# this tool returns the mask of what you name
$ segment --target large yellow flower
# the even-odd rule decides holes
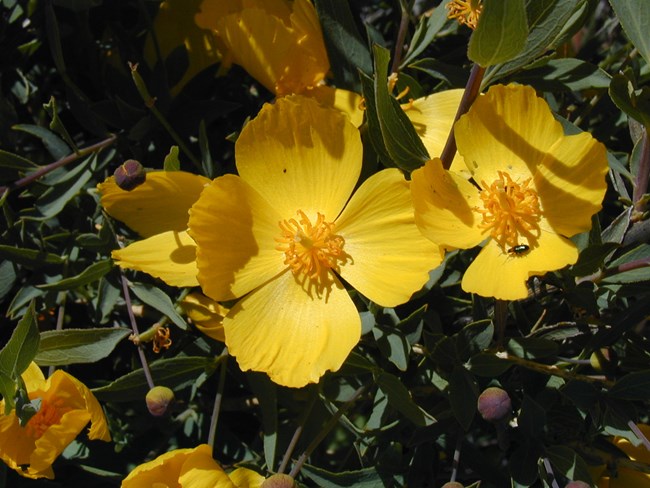
[[[317,14],[309,0],[234,0],[226,2],[221,0],[203,0],[201,11],[196,17],[196,24],[203,29],[212,29],[227,48],[234,63],[241,66],[270,91],[279,97],[298,93],[318,99],[324,105],[334,107],[350,115],[351,119],[357,127],[362,123],[363,113],[360,107],[361,97],[353,92],[324,86],[324,80],[330,66]]]
[[[90,421],[89,438],[110,441],[111,439],[102,409],[95,397],[85,385],[64,371],[58,370],[46,380],[38,366],[33,362],[22,376],[30,400],[40,400],[37,413],[29,419],[25,426],[21,426],[14,410],[8,415],[4,415],[4,401],[0,401],[0,458],[10,467],[23,476],[30,478],[55,478],[51,465],[54,461],[85,427]]]
[[[417,224],[426,237],[447,248],[471,248],[485,241],[484,247],[463,276],[462,287],[465,291],[506,300],[522,299],[527,296],[526,280],[533,275],[540,275],[576,262],[578,251],[568,237],[590,229],[592,215],[599,211],[606,188],[605,175],[608,170],[605,147],[587,133],[566,136],[560,123],[555,120],[548,106],[529,86],[493,86],[487,94],[478,98],[467,114],[458,121],[454,129],[459,153],[463,156],[472,181],[457,172],[443,170],[440,161],[435,159],[413,172],[411,185]]]
[[[601,466],[598,470],[600,473],[597,484],[598,488],[650,488],[650,475],[647,471],[650,467],[650,453],[646,447],[642,444],[635,445],[623,437],[615,436],[612,442],[629,457],[630,463],[626,463],[627,459],[619,460],[614,469],[608,471],[606,466]],[[650,437],[650,426],[643,424],[636,425],[646,437]]]
[[[259,488],[264,481],[264,477],[253,471],[245,468],[239,468],[228,475],[212,457],[212,449],[206,443],[192,449],[177,449],[162,455],[153,460],[136,467],[122,482],[121,488],[130,488],[152,487],[161,488]]]
[[[227,175],[216,179],[203,192],[190,211],[189,232],[197,246],[198,279],[205,294],[216,300],[228,300],[243,297],[229,312],[224,321],[226,345],[243,370],[265,371],[278,384],[295,387],[318,381],[325,371],[338,369],[360,337],[360,317],[338,276],[376,303],[390,307],[406,302],[428,279],[428,271],[442,262],[439,247],[422,237],[415,225],[408,183],[397,169],[383,170],[367,179],[350,199],[361,171],[362,147],[358,130],[338,111],[324,108],[310,98],[293,95],[264,106],[259,115],[244,128],[236,144],[236,163],[240,176]]]

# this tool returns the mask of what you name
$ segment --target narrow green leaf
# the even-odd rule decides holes
[[[403,334],[391,328],[382,326],[375,326],[372,330],[373,335],[381,353],[401,371],[406,371],[408,364],[408,356],[410,351],[410,347]]]
[[[218,360],[212,357],[178,357],[158,360],[150,365],[151,371],[155,385],[166,386],[173,389],[185,383],[193,381],[202,373],[212,374],[217,366]],[[119,378],[108,385],[93,389],[93,393],[101,401],[107,401],[118,402],[138,400],[144,401],[145,396],[149,388],[143,371],[141,368]]]
[[[557,355],[558,349],[558,345],[552,341],[531,337],[513,337],[507,343],[506,348],[509,352],[521,358],[528,359],[536,359],[550,357]]]
[[[423,15],[410,43],[408,50],[399,68],[403,68],[417,58],[431,43],[447,22],[447,10],[446,6],[450,0],[444,0],[433,12],[429,17]]]
[[[25,314],[18,323],[6,345],[0,351],[0,372],[3,379],[0,383],[0,392],[7,403],[13,405],[16,388],[15,382],[27,368],[33,359],[39,346],[39,335],[36,321],[34,303],[31,302]],[[7,404],[6,408],[10,408]]]
[[[59,116],[55,97],[51,96],[49,101],[47,104],[43,104],[43,107],[51,118],[49,128],[63,138],[67,145],[72,148],[74,152],[79,151],[64,125]]]
[[[607,242],[599,245],[592,245],[588,247],[580,253],[578,260],[569,270],[569,273],[574,276],[586,276],[599,270],[603,265],[605,258],[614,250],[619,247],[617,243]]]
[[[610,84],[610,76],[603,70],[597,66],[582,60],[572,58],[551,59],[541,66],[524,70],[512,79],[522,84],[530,84],[539,90],[555,92],[568,91],[579,91],[591,89],[607,89]]]
[[[112,269],[112,260],[107,259],[92,264],[79,274],[75,276],[63,279],[55,283],[40,285],[38,285],[38,288],[51,291],[57,291],[73,289],[91,283],[100,279]]]
[[[0,150],[0,167],[5,168],[24,171],[34,170],[40,168],[37,164],[21,156],[2,150]]]
[[[437,421],[433,417],[419,407],[412,399],[407,389],[399,379],[399,378],[391,374],[382,371],[376,378],[376,382],[379,387],[386,395],[390,404],[408,419],[416,425],[421,426],[430,425]]]
[[[523,50],[528,36],[528,29],[526,12],[524,0],[485,0],[483,3],[484,7],[477,26],[470,39],[468,54],[469,59],[484,67],[490,66],[508,61],[512,59]]]
[[[12,126],[13,129],[28,133],[35,136],[41,140],[52,157],[58,160],[70,154],[71,150],[64,141],[59,138],[56,134],[49,130],[40,126],[25,124],[20,124]]]
[[[627,71],[623,74],[619,73],[614,75],[610,84],[609,91],[610,97],[617,107],[628,115],[647,127],[650,126],[650,87],[646,86],[636,90],[631,72]]]
[[[163,164],[163,169],[166,171],[176,171],[180,170],[179,150],[179,146],[171,146],[169,152],[165,157]]]
[[[478,387],[472,375],[463,366],[458,366],[454,368],[449,380],[449,396],[453,414],[463,429],[468,431],[473,421],[477,408],[477,404],[479,393]]]
[[[512,366],[512,363],[506,360],[500,358],[494,354],[486,353],[480,353],[470,358],[469,363],[469,370],[474,374],[478,376],[492,378],[497,377],[503,373]]]
[[[390,53],[385,49],[375,45],[373,50],[375,57],[374,95],[379,124],[386,149],[394,164],[406,171],[411,171],[423,165],[429,159],[429,155],[422,141],[415,130],[410,120],[396,99],[388,91],[388,70],[390,58]]]
[[[151,285],[135,283],[131,283],[130,288],[141,301],[157,310],[165,315],[176,325],[183,330],[187,330],[187,325],[184,319],[177,312],[170,298],[163,292],[159,289]]]
[[[38,351],[34,359],[35,362],[42,366],[58,366],[82,363],[93,363],[108,356],[119,342],[131,332],[129,328],[111,328],[70,329],[47,331],[41,333]]]
[[[639,52],[644,58],[646,63],[650,63],[650,39],[648,36],[648,26],[650,23],[650,3],[646,0],[609,0],[625,32]]]
[[[372,78],[362,73],[360,77],[362,86],[362,91],[365,101],[366,108],[365,113],[368,129],[368,134],[371,143],[380,161],[386,166],[395,166],[386,148],[383,137],[375,102],[374,83]]]
[[[572,449],[566,446],[550,446],[545,452],[552,465],[558,473],[570,480],[581,480],[588,483],[593,483],[589,472],[589,467],[585,461]]]
[[[373,488],[385,485],[375,467],[366,468],[356,471],[347,471],[334,473],[312,465],[304,464],[301,471],[317,485],[322,488],[345,488],[349,487],[360,488]]]

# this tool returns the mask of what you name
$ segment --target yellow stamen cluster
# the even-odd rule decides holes
[[[51,425],[59,424],[61,418],[70,408],[64,408],[56,401],[52,401],[42,400],[38,412],[26,423],[25,428],[26,434],[33,439],[39,439],[47,430]]]
[[[478,226],[484,229],[489,229],[491,237],[495,239],[504,249],[521,245],[520,239],[522,235],[530,245],[539,237],[539,222],[541,215],[538,196],[534,188],[529,187],[531,180],[530,178],[521,183],[515,183],[507,172],[498,171],[498,178],[488,186],[483,180],[480,185],[483,189],[480,193],[480,197],[483,202],[483,208],[476,207],[475,210],[482,215],[482,221]]]
[[[284,264],[288,265],[296,277],[301,275],[311,280],[321,282],[325,277],[324,271],[331,269],[338,269],[339,262],[345,260],[345,253],[343,249],[344,241],[342,237],[334,234],[334,223],[328,223],[322,214],[318,213],[316,221],[313,225],[304,212],[300,210],[297,213],[299,220],[293,219],[294,218],[278,222],[282,233],[281,237],[275,239],[279,244],[276,249],[285,253]]]
[[[479,18],[483,8],[482,0],[453,0],[448,3],[446,7],[449,11],[447,17],[450,19],[455,19],[462,25],[466,25],[472,29],[476,29]]]

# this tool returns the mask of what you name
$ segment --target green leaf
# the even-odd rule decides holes
[[[390,156],[386,148],[383,137],[375,100],[374,87],[374,83],[372,78],[362,73],[360,76],[361,80],[362,90],[366,106],[365,115],[367,122],[368,130],[368,134],[371,143],[380,161],[386,166],[390,167],[395,165]]]
[[[179,150],[179,146],[171,146],[169,152],[165,157],[163,164],[164,171],[176,171],[180,170]]]
[[[454,368],[449,381],[449,388],[450,402],[453,414],[465,431],[468,431],[471,425],[477,409],[477,403],[479,395],[478,387],[473,377],[464,367],[459,366]]]
[[[58,115],[58,109],[56,99],[52,96],[47,104],[43,104],[43,107],[51,118],[49,128],[63,138],[66,143],[70,147],[77,153],[78,149]]]
[[[539,439],[543,434],[546,423],[546,410],[539,404],[526,395],[524,395],[518,420],[518,425],[526,439]]]
[[[386,150],[394,164],[406,171],[411,171],[423,165],[429,158],[428,153],[410,120],[396,99],[389,93],[387,81],[390,53],[385,49],[375,45],[373,50],[375,58],[374,96],[378,122]]]
[[[512,366],[511,362],[500,358],[494,354],[488,353],[480,353],[470,358],[468,367],[472,373],[478,376],[492,378],[497,377],[503,373]]]
[[[555,92],[566,91],[580,91],[590,89],[607,89],[610,84],[610,76],[599,67],[584,61],[572,58],[551,59],[542,65],[527,69],[512,79],[522,84],[530,84],[539,90]]]
[[[166,386],[172,389],[187,382],[193,381],[202,373],[212,374],[217,366],[218,360],[212,357],[176,357],[174,358],[157,360],[149,366],[156,386]],[[108,385],[91,390],[100,401],[120,402],[138,400],[144,401],[144,397],[149,389],[143,370],[140,368],[119,378]]]
[[[130,329],[114,327],[110,328],[72,329],[45,331],[40,334],[40,343],[34,361],[42,366],[58,366],[83,363],[92,363],[109,356],[118,343],[131,332]]]
[[[58,160],[70,154],[71,151],[67,144],[54,133],[47,129],[39,126],[27,124],[20,124],[12,126],[13,129],[25,132],[37,137],[41,140],[52,157]]]
[[[430,16],[422,16],[410,43],[408,50],[401,63],[400,68],[403,68],[417,58],[431,43],[447,22],[447,10],[446,6],[450,0],[444,0],[433,12]]]
[[[619,246],[617,243],[607,242],[599,245],[592,245],[588,247],[580,253],[578,260],[569,270],[569,273],[573,276],[585,276],[596,272],[603,266],[605,258],[615,249]]]
[[[526,359],[536,359],[550,357],[557,355],[558,349],[558,345],[554,342],[548,340],[531,337],[528,338],[518,337],[516,338],[511,338],[506,345],[506,349],[511,353],[518,357]]]
[[[425,58],[416,61],[409,65],[409,68],[415,69],[423,72],[435,79],[443,81],[447,83],[452,87],[464,87],[469,76],[467,71],[460,66],[452,65],[430,58]]]
[[[365,468],[357,471],[347,471],[335,473],[307,464],[302,467],[301,472],[313,481],[318,486],[324,488],[345,488],[349,487],[362,488],[374,488],[380,486],[385,486],[376,468],[374,467]]]
[[[379,387],[386,395],[390,404],[408,419],[418,426],[424,426],[433,424],[436,420],[430,415],[419,407],[412,399],[407,389],[397,377],[391,374],[382,371],[375,379],[376,383]]]
[[[515,486],[530,487],[538,477],[537,462],[542,453],[541,445],[538,441],[528,440],[524,442],[514,450],[508,461],[508,467],[511,475],[514,481],[520,484]]]
[[[177,312],[170,298],[161,290],[151,285],[135,283],[130,283],[130,288],[141,301],[157,310],[165,315],[176,325],[183,330],[187,330],[187,325],[183,318]]]
[[[368,74],[372,74],[372,62],[368,48],[359,34],[348,2],[340,0],[315,0],[315,6],[318,13],[330,62],[330,66],[337,86],[358,92],[360,88],[358,71]]]
[[[597,406],[600,396],[600,391],[593,384],[583,381],[572,380],[559,389],[562,394],[568,398],[580,409],[588,411]]]
[[[65,261],[63,258],[55,254],[33,249],[19,248],[7,245],[0,245],[0,257],[31,268],[39,267],[46,264],[61,264]]]
[[[644,58],[646,63],[650,63],[650,39],[648,36],[648,26],[650,23],[650,3],[646,0],[609,0],[625,32],[639,52]]]
[[[610,388],[609,395],[617,398],[629,400],[639,400],[644,401],[650,399],[650,370],[645,370],[627,374],[615,383],[613,387]]]
[[[260,373],[253,373],[247,375],[250,386],[253,393],[259,400],[259,404],[261,411],[262,424],[264,444],[264,453],[267,466],[275,466],[275,460],[278,437],[278,419],[277,396],[277,386],[269,379],[267,375]]]
[[[54,291],[68,290],[82,286],[91,283],[100,279],[112,269],[112,260],[108,259],[94,263],[87,268],[82,272],[75,276],[67,278],[51,284],[38,285],[38,288],[45,290]]]
[[[33,162],[21,156],[2,150],[0,150],[0,168],[4,168],[22,171],[36,170],[40,167]]]
[[[410,346],[404,335],[391,328],[382,326],[377,326],[372,329],[373,335],[382,354],[401,371],[406,371],[408,364],[408,358],[410,351]]]
[[[585,0],[526,0],[526,9],[529,31],[524,48],[516,57],[506,63],[495,65],[488,69],[484,78],[484,85],[490,84],[501,78],[514,72],[542,55],[549,49],[553,49],[557,44],[556,38],[560,33],[580,4],[583,4]]]
[[[589,473],[589,468],[585,461],[571,448],[564,446],[552,446],[546,449],[546,454],[555,470],[570,480],[581,480],[591,484],[593,482]]]
[[[483,3],[484,7],[477,26],[470,39],[468,51],[468,58],[482,66],[486,67],[511,60],[521,52],[525,46],[528,34],[527,18],[524,0],[485,0]]]
[[[456,346],[460,360],[466,360],[470,357],[483,351],[490,346],[494,333],[494,326],[491,320],[483,320],[469,324],[456,334]]]
[[[610,97],[617,107],[628,115],[647,127],[650,126],[650,87],[646,86],[640,89],[636,89],[631,72],[627,71],[623,74],[619,73],[613,76],[610,84],[609,93]]]

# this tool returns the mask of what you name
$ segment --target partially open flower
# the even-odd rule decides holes
[[[170,404],[174,401],[175,397],[174,393],[170,388],[163,386],[155,386],[148,391],[145,398],[147,407],[150,413],[155,416],[161,416],[165,414]]]
[[[8,415],[4,415],[4,400],[0,402],[0,458],[10,467],[23,476],[30,478],[54,478],[52,463],[89,423],[88,439],[111,440],[104,414],[98,401],[87,387],[75,378],[60,369],[56,371],[47,380],[36,363],[32,363],[22,375],[30,400],[40,400],[36,413],[22,427],[14,409]]]

